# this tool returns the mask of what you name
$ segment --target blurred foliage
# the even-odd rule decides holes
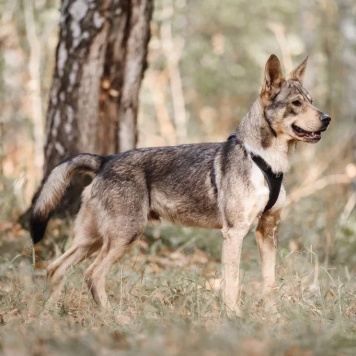
[[[208,1],[200,2],[184,0],[175,1],[167,0],[158,0],[156,5],[150,56],[150,71],[146,76],[150,76],[152,72],[163,72],[167,70],[167,59],[164,53],[164,47],[168,47],[172,51],[178,52],[180,73],[183,85],[186,107],[189,116],[187,141],[200,141],[204,138],[216,140],[224,139],[229,131],[233,130],[239,121],[245,114],[258,93],[266,58],[272,53],[278,54],[288,72],[308,54],[310,58],[306,79],[306,85],[313,95],[315,103],[330,113],[337,124],[355,119],[355,105],[349,95],[344,94],[356,88],[347,87],[347,79],[355,68],[355,63],[351,64],[350,55],[355,60],[355,46],[356,26],[354,18],[350,14],[356,15],[356,5],[349,1],[263,1],[257,5],[248,1]],[[153,85],[146,85],[142,93],[144,105],[141,114],[141,142],[151,144],[155,143],[142,127],[150,127],[156,115],[148,92]],[[172,25],[172,39],[167,39],[162,32],[162,26],[168,22]],[[171,101],[172,94],[167,92],[166,97],[170,112],[170,117],[174,117]]]

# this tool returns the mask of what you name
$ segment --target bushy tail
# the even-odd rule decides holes
[[[42,240],[46,229],[47,224],[51,214],[57,206],[63,197],[67,189],[74,174],[79,172],[94,175],[98,172],[106,158],[100,156],[89,154],[80,154],[78,155],[72,156],[67,159],[54,168],[46,180],[32,206],[30,221],[30,231],[32,240],[34,244]]]

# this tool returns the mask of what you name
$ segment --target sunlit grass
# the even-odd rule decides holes
[[[94,354],[163,355],[200,354],[214,355],[223,354],[260,355],[353,355],[356,347],[356,296],[355,269],[352,265],[324,263],[318,254],[324,247],[319,243],[313,246],[304,245],[293,251],[287,241],[282,240],[279,250],[278,270],[279,288],[276,294],[278,314],[269,314],[261,305],[261,278],[259,270],[257,248],[252,233],[246,237],[242,257],[242,286],[241,301],[243,313],[240,319],[227,320],[223,312],[221,297],[214,283],[219,283],[221,242],[219,232],[181,228],[165,224],[160,228],[148,229],[146,238],[139,242],[121,262],[114,267],[107,280],[107,288],[112,305],[111,309],[105,312],[97,308],[88,294],[83,279],[83,273],[89,261],[70,268],[66,285],[56,307],[48,309],[44,307],[47,296],[45,273],[43,269],[33,270],[31,256],[17,253],[17,257],[10,260],[5,253],[0,262],[0,323],[1,351],[5,354]],[[43,248],[45,253],[53,258],[64,249],[65,233],[54,222],[51,233],[58,238],[48,239]],[[27,236],[18,236],[24,247],[28,243]]]

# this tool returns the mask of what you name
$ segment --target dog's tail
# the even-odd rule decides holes
[[[31,237],[34,244],[42,240],[51,214],[57,206],[63,197],[69,185],[74,174],[79,172],[88,174],[94,176],[101,168],[106,158],[97,155],[89,154],[77,154],[79,155],[72,156],[65,160],[55,167],[47,178],[34,201],[31,209],[30,228]]]

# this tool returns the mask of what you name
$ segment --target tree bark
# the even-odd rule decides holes
[[[146,60],[148,43],[150,35],[150,23],[153,7],[153,0],[62,0],[59,41],[56,53],[56,63],[47,114],[44,173],[44,180],[54,167],[67,156],[81,152],[85,152],[108,155],[134,148],[137,142],[137,132],[136,127],[139,89],[147,65]],[[62,207],[68,212],[73,213],[77,210],[80,194],[85,183],[82,177],[73,182]]]

